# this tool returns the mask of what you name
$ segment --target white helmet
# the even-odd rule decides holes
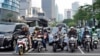
[[[74,29],[74,27],[69,27],[72,29]]]

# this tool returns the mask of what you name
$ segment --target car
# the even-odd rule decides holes
[[[69,27],[64,23],[59,23],[55,26],[58,27],[63,27],[67,29]]]
[[[99,39],[100,39],[100,29],[96,29],[97,34]]]
[[[9,48],[14,49],[15,48],[15,44],[16,42],[14,40],[14,35],[13,37],[14,33],[14,32],[18,31],[17,30],[22,28],[22,26],[29,26],[27,24],[23,23],[15,23],[3,22],[1,23],[0,21],[0,49],[5,49]]]

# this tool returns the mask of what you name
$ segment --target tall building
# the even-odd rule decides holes
[[[97,0],[92,0],[92,4],[93,3]]]
[[[58,22],[64,21],[63,20],[63,15],[62,14],[58,14]]]
[[[56,21],[58,22],[59,19],[58,18],[59,11],[58,10],[58,4],[57,6],[56,4],[55,9]]]
[[[19,4],[20,0],[0,0],[0,20],[5,19],[6,19],[6,18],[8,14],[12,14],[14,17],[14,19],[17,19],[19,14]]]
[[[42,8],[46,15],[49,19],[55,19],[56,18],[55,15],[55,0],[42,0]]]
[[[72,3],[72,15],[73,17],[78,10],[79,6],[79,2],[76,2]]]
[[[33,27],[34,26],[42,26],[47,27],[48,25],[48,21],[49,21],[45,15],[45,14],[41,8],[36,7],[32,7],[32,17],[26,17],[25,20],[27,21],[28,25]]]
[[[64,18],[67,19],[71,19],[72,17],[72,10],[70,9],[65,9],[64,14]]]
[[[20,16],[26,17],[30,17],[32,15],[31,4],[32,0],[20,0]]]
[[[71,10],[69,8],[67,11],[67,19],[71,19]]]

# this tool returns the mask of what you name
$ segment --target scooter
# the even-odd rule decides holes
[[[43,47],[42,41],[42,37],[41,39],[42,35],[38,35],[37,38],[33,38],[33,40],[35,43],[38,42],[37,44],[37,48],[38,52],[41,52]]]
[[[84,47],[85,51],[89,52],[90,50],[91,40],[91,36],[89,35],[85,35],[86,39],[85,37],[84,44],[85,46]]]
[[[98,37],[96,33],[93,33],[92,37],[93,45],[93,46],[96,50],[98,47],[97,48],[98,42],[99,42]]]
[[[71,52],[74,52],[75,51],[76,43],[77,42],[76,38],[72,35],[69,40],[69,47]]]
[[[56,49],[61,49],[63,52],[64,48],[64,41],[62,41],[62,39],[58,37],[58,34],[56,34],[53,39],[54,39],[53,42],[53,52],[56,52],[58,50]]]
[[[26,36],[24,35],[19,35],[17,40],[18,50],[19,55],[23,55],[23,52],[24,54],[27,50],[28,52],[28,39],[24,37]]]

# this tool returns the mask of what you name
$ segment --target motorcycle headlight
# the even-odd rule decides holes
[[[87,38],[91,37],[89,36],[91,35],[86,35]]]
[[[75,40],[74,36],[73,38],[72,36],[71,40]]]

